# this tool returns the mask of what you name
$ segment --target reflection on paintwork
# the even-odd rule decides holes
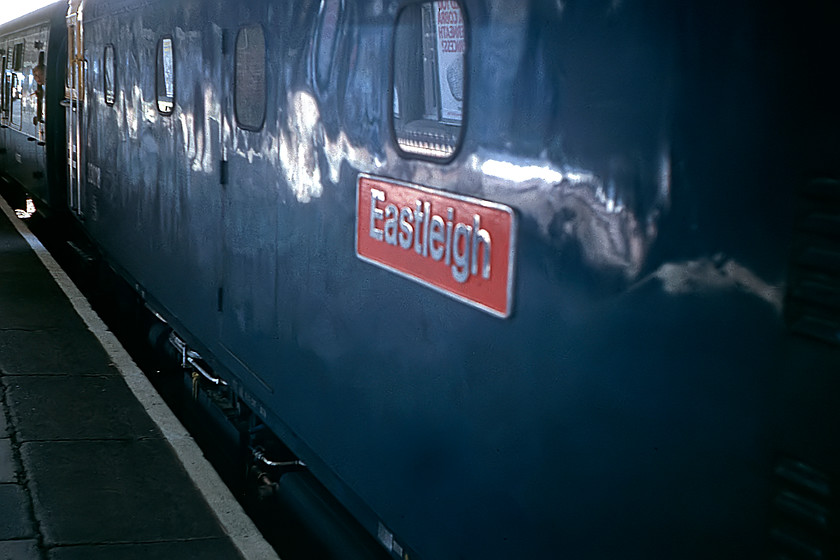
[[[292,94],[289,100],[290,110],[287,115],[286,129],[281,133],[280,150],[280,157],[286,179],[298,202],[308,202],[312,198],[320,197],[322,193],[321,175],[317,157],[319,142],[316,136],[319,131],[320,114],[317,103],[311,94],[302,91]]]
[[[190,113],[182,112],[178,115],[178,120],[182,130],[182,136],[184,140],[184,153],[192,171],[204,171],[208,166],[212,168],[212,164],[209,158],[209,153],[204,150],[204,138],[195,132],[196,128],[194,115]],[[201,156],[202,152],[204,152],[204,158]]]
[[[563,181],[566,176],[561,172],[548,166],[532,165],[517,165],[511,162],[507,161],[488,159],[481,164],[481,171],[485,174],[502,179],[519,183],[535,180],[540,180],[555,183]]]
[[[155,103],[151,102],[143,102],[142,105],[143,111],[143,115],[146,122],[152,123],[156,121],[158,115],[158,111]]]
[[[655,279],[659,280],[664,291],[670,295],[701,294],[727,290],[737,289],[760,298],[772,306],[778,314],[782,309],[784,288],[780,285],[772,285],[738,262],[723,255],[717,255],[712,258],[706,258],[677,262],[665,263],[654,272],[637,283],[632,289],[636,289]]]
[[[194,103],[198,105],[203,103],[203,120],[199,123],[195,113],[182,110],[177,113],[179,123],[181,127],[181,134],[184,142],[183,151],[191,169],[196,172],[213,173],[215,169],[212,149],[213,145],[214,131],[218,130],[219,120],[213,116],[219,114],[220,103],[216,98],[215,92],[209,87],[205,87],[203,93],[203,99],[195,99]]]
[[[25,204],[25,209],[15,209],[15,213],[18,218],[23,219],[27,219],[36,213],[36,208],[34,202],[31,198],[27,198]]]
[[[658,231],[658,220],[670,203],[670,158],[664,151],[660,157],[656,200],[642,215],[628,207],[624,199],[631,186],[604,181],[593,172],[573,167],[562,167],[548,160],[523,159],[516,161],[479,150],[468,158],[473,179],[481,185],[479,196],[509,205],[536,223],[540,236],[558,248],[573,241],[579,245],[585,264],[594,269],[609,273],[617,272],[628,281],[636,280]],[[284,175],[298,202],[307,202],[321,196],[325,177],[333,184],[338,184],[342,164],[346,162],[358,172],[371,173],[382,167],[383,162],[367,150],[351,143],[343,131],[334,140],[325,136],[320,125],[320,112],[315,98],[305,90],[292,94],[286,129],[282,135],[279,155]],[[452,188],[453,178],[445,166],[418,166],[406,170],[410,180],[421,184]],[[400,160],[399,156],[386,147],[386,160]],[[324,155],[328,169],[321,169],[318,152]]]
[[[125,115],[125,122],[127,130],[120,132],[127,133],[127,137],[133,140],[137,140],[140,121],[137,110],[135,108],[142,105],[142,92],[139,85],[134,85],[130,93],[130,98],[124,107]]]
[[[578,245],[586,266],[609,273],[619,273],[627,280],[634,280],[641,270],[658,230],[657,224],[670,192],[669,184],[657,185],[659,195],[657,201],[641,216],[625,204],[624,197],[633,186],[606,182],[593,172],[574,168],[565,168],[547,160],[520,159],[504,161],[501,156],[479,152],[471,157],[471,166],[476,172],[482,183],[483,196],[512,206],[537,224],[539,234],[548,242],[558,248],[574,242]],[[661,171],[659,181],[670,181],[670,171]],[[670,169],[669,158],[663,154],[661,164],[663,169]]]
[[[384,162],[365,148],[354,145],[348,138],[343,130],[335,141],[331,141],[325,138],[324,154],[327,160],[329,176],[330,181],[336,185],[339,181],[342,162],[347,162],[354,168],[362,172],[372,172],[377,169],[381,168]]]
[[[288,185],[298,202],[306,203],[322,195],[325,181],[321,178],[328,178],[331,183],[335,184],[339,182],[341,168],[344,161],[360,172],[373,172],[382,166],[383,162],[368,150],[353,144],[342,130],[336,139],[329,139],[324,131],[317,102],[311,93],[303,90],[289,94],[289,110],[285,125],[280,133],[279,148],[279,164]],[[319,154],[323,154],[328,169],[322,169]]]
[[[662,148],[659,157],[658,176],[658,198],[663,212],[670,209],[672,177],[672,164],[669,152],[666,148]]]

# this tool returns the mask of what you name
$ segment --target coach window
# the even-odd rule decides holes
[[[440,160],[447,160],[455,154],[461,139],[465,90],[465,69],[466,33],[464,20],[459,4],[454,1],[437,1],[409,5],[399,13],[394,37],[392,122],[397,145],[405,153]]]
[[[6,102],[6,79],[7,57],[2,55],[2,74],[0,74],[0,77],[2,77],[2,84],[0,84],[0,111],[4,116],[7,111]],[[5,48],[1,51],[5,53]]]
[[[235,52],[235,74],[234,103],[236,119],[238,126],[244,129],[256,131],[262,128],[265,119],[266,107],[266,50],[264,34],[260,24],[241,27],[236,37]]]
[[[104,89],[104,100],[107,105],[113,105],[115,101],[115,57],[113,45],[107,45],[104,50],[103,63]]]
[[[12,61],[12,69],[16,71],[21,71],[23,64],[23,57],[24,43],[19,43],[14,45]]]
[[[171,115],[174,106],[175,84],[174,62],[173,51],[173,42],[171,37],[164,37],[159,41],[157,49],[156,72],[156,97],[158,110],[165,115]]]

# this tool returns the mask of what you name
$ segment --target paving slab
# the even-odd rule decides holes
[[[16,483],[16,472],[17,471],[12,449],[12,443],[10,439],[6,438],[4,439],[0,439],[0,484]]]
[[[5,540],[31,538],[35,536],[35,532],[27,496],[22,487],[16,484],[0,484],[0,541]]]
[[[1,220],[4,226],[0,233],[0,302],[0,329],[8,328],[23,329],[58,328],[84,328],[84,323],[76,314],[63,292],[55,282],[50,274],[23,238],[15,232],[8,220]],[[5,231],[12,228],[12,232]]]
[[[41,560],[42,557],[35,540],[14,540],[10,541],[0,541],[0,560]]]
[[[17,435],[17,442],[57,440],[88,440],[162,438],[160,432],[143,409],[137,405],[135,397],[121,376],[49,376],[27,375],[23,376],[6,376],[3,381],[6,388],[6,400]]]
[[[118,371],[112,366],[105,351],[87,328],[55,330],[51,329],[39,330],[3,330],[0,339],[0,372],[9,375],[34,373],[39,374],[90,374],[119,375]]]
[[[73,441],[33,442],[21,444],[21,457],[28,476],[36,517],[39,522],[46,546],[78,544],[145,542],[223,537],[223,532],[166,441],[153,439],[137,441]]]
[[[68,300],[60,298],[60,294],[53,294],[46,290],[44,298],[39,300],[40,289],[35,283],[28,285],[0,287],[0,329],[29,330],[48,329],[80,329],[85,327],[84,323],[72,310],[72,306]]]
[[[57,547],[52,549],[49,554],[49,560],[212,560],[228,560],[238,557],[238,553],[228,539],[201,539],[199,540],[163,542],[125,545],[110,545]]]
[[[11,223],[7,220],[0,220],[0,233],[13,232],[15,231]],[[4,239],[4,237],[0,236],[0,240]],[[0,179],[4,182],[6,182],[5,179]]]
[[[22,255],[31,254],[29,246],[26,242],[17,232],[13,225],[8,219],[4,219],[0,215],[0,247],[0,251],[11,257]]]
[[[11,293],[16,290],[20,290],[22,294],[42,293],[44,297],[60,299],[63,293],[41,261],[34,254],[18,256],[3,253],[3,258],[0,262],[0,291]]]
[[[40,278],[42,283],[49,281],[51,276],[37,256],[34,252],[24,253],[15,252],[11,253],[2,251],[2,245],[0,245],[0,253],[3,257],[0,261],[0,289],[8,289],[18,287]],[[2,243],[2,238],[0,238],[0,243]]]

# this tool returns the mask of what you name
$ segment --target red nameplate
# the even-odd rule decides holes
[[[400,274],[459,300],[501,317],[508,317],[511,311],[516,223],[513,210],[504,205],[367,175],[360,175],[358,180],[356,222],[356,252],[361,259]]]

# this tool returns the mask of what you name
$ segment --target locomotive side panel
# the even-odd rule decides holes
[[[337,2],[236,5],[185,0],[180,2],[90,2],[86,12],[91,70],[88,154],[101,183],[88,191],[89,231],[160,312],[246,395],[246,400],[389,550],[429,558],[600,557],[748,557],[764,550],[771,468],[770,383],[784,363],[781,287],[784,283],[790,177],[755,164],[769,152],[760,121],[779,107],[769,86],[771,71],[739,38],[755,7],[732,9],[721,23],[714,7],[702,10],[655,2],[588,7],[574,3],[437,2]],[[512,225],[510,312],[491,314],[463,294],[429,280],[428,270],[444,261],[455,283],[473,286],[503,245],[487,225],[482,202],[511,209]],[[359,256],[358,235],[393,248],[380,267]],[[107,45],[115,47],[114,104],[107,102]],[[736,134],[717,139],[722,121]],[[712,82],[723,76],[725,95]]]
[[[141,288],[141,292],[182,331],[210,340],[218,336],[217,302],[221,265],[220,246],[222,216],[219,173],[223,119],[220,102],[222,31],[214,22],[222,20],[219,4],[202,3],[203,12],[190,3],[157,2],[140,7],[128,3],[115,7],[110,3],[87,3],[85,9],[86,55],[91,61],[88,83],[88,168],[94,175],[88,178],[85,227],[102,247],[112,262]],[[190,320],[192,328],[181,326]]]
[[[334,72],[344,78],[331,87],[297,86],[289,119],[335,114],[336,126],[323,116],[325,135],[316,141],[317,161],[281,159],[278,172],[296,166],[322,178],[323,192],[292,201],[294,248],[280,263],[284,313],[279,314],[282,364],[276,371],[268,407],[379,515],[384,527],[428,557],[550,555],[557,534],[571,556],[618,554],[627,547],[644,554],[740,556],[746,548],[761,549],[764,519],[746,512],[761,511],[768,481],[762,462],[767,456],[763,374],[774,371],[775,355],[763,346],[781,335],[777,300],[739,291],[733,275],[714,285],[715,272],[684,293],[674,289],[671,275],[714,272],[712,260],[651,262],[647,259],[670,199],[667,73],[672,69],[663,50],[680,48],[667,25],[677,25],[678,15],[668,11],[653,35],[647,20],[631,7],[611,19],[595,9],[576,18],[546,6],[499,7],[464,2],[465,19],[470,26],[463,143],[451,162],[407,157],[396,145],[390,122],[394,103],[390,79],[398,8],[348,7],[349,28]],[[355,258],[351,237],[359,220],[377,220],[374,209],[360,217],[354,200],[359,172],[511,205],[522,219],[517,248],[513,314],[506,322]],[[617,85],[606,70],[594,76],[581,62],[601,42],[611,46],[602,57],[621,52],[633,36],[657,42],[626,56],[628,68]],[[577,111],[593,93],[600,94],[598,110],[583,118]],[[521,76],[519,62],[539,60],[539,78]],[[707,549],[690,541],[689,528],[711,536]],[[611,538],[593,540],[593,526],[610,525]],[[514,126],[526,109],[533,127]],[[739,335],[755,323],[761,326],[749,340]],[[724,546],[732,534],[746,535],[739,545]],[[564,50],[545,29],[560,29]],[[297,195],[304,182],[286,184]],[[670,498],[679,491],[685,497],[674,506]],[[631,290],[645,271],[655,273]],[[546,156],[535,146],[554,147]]]
[[[282,278],[294,275],[293,261],[286,255],[292,246],[307,246],[307,232],[319,222],[302,221],[298,213],[299,206],[287,186],[291,177],[317,186],[319,178],[306,176],[306,170],[284,168],[283,162],[293,158],[302,163],[315,155],[299,150],[314,132],[302,126],[290,125],[293,119],[317,120],[315,115],[300,114],[305,108],[296,106],[291,94],[293,81],[300,78],[301,56],[306,47],[302,40],[311,28],[317,5],[305,2],[291,5],[276,6],[257,4],[240,12],[228,27],[231,55],[225,60],[228,130],[223,147],[226,155],[226,184],[221,194],[224,207],[223,233],[223,300],[220,305],[221,329],[215,354],[224,356],[224,360],[262,400],[277,388],[276,379],[294,368],[278,345],[287,317],[283,307],[286,300],[293,299],[302,279],[298,277],[289,290]]]

